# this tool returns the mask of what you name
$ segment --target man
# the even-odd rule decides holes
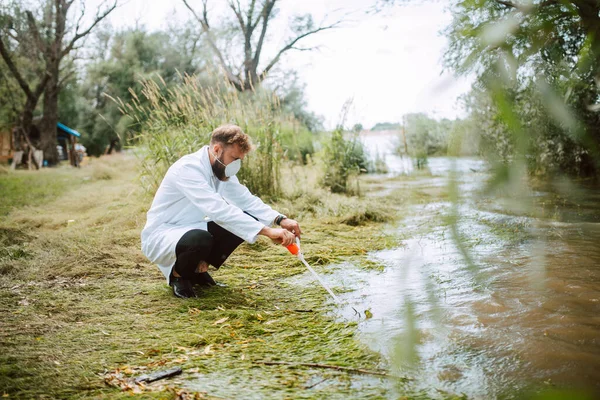
[[[287,246],[294,242],[296,236],[300,237],[301,231],[297,222],[277,212],[249,192],[235,176],[241,166],[241,162],[251,149],[251,139],[237,125],[223,125],[213,130],[209,147],[205,146],[195,153],[184,156],[169,168],[156,194],[147,216],[147,222],[141,234],[143,253],[160,268],[173,290],[174,295],[181,298],[196,297],[193,285],[198,284],[213,286],[215,282],[207,272],[209,264],[218,269],[233,251],[244,241],[254,243],[258,235],[267,236],[275,242]],[[280,228],[270,227],[278,224]]]

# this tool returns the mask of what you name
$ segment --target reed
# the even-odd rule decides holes
[[[296,144],[301,143],[306,147],[306,136],[311,134],[291,117],[283,112],[278,98],[274,93],[264,89],[257,89],[249,93],[240,93],[225,83],[204,87],[195,76],[183,75],[181,85],[168,88],[161,78],[149,79],[141,81],[142,90],[128,105],[117,99],[121,112],[132,117],[140,133],[133,139],[138,145],[137,151],[141,159],[141,176],[144,189],[153,194],[170,165],[185,154],[193,153],[209,142],[211,132],[220,125],[227,123],[236,124],[252,137],[255,148],[244,160],[244,165],[238,175],[241,182],[247,186],[252,193],[267,199],[275,199],[281,196],[280,165],[286,159],[304,159],[305,155]]]

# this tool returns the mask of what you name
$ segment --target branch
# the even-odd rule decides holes
[[[36,87],[33,94],[35,98],[36,99],[40,99],[39,98],[45,89],[46,86],[51,76],[47,73],[43,73],[45,74]]]
[[[536,5],[531,4],[525,5],[520,4],[507,0],[494,0],[499,4],[503,5],[509,8],[513,8],[523,12],[526,12],[548,6],[560,4],[560,0],[545,0]]]
[[[0,38],[0,54],[4,60],[8,67],[11,72],[17,81],[19,85],[23,90],[28,98],[33,99],[33,94],[29,86],[20,73],[13,62],[7,50],[1,36]]]
[[[247,16],[247,28],[250,32],[251,33],[257,25],[260,15],[257,19],[256,23],[253,23],[253,17],[256,0],[252,0],[249,6]]]
[[[270,2],[267,0],[266,1],[261,12],[261,16],[263,20],[263,23],[261,32],[257,46],[255,51],[255,55],[253,61],[254,65],[257,66],[259,61],[262,48],[267,29],[268,23],[269,18],[272,11],[277,0],[273,0]],[[258,25],[258,19],[256,23]]]
[[[235,14],[241,28],[243,34],[246,36],[246,28],[245,21],[244,21],[239,0],[237,2],[237,8],[233,1],[234,0],[229,0],[228,2],[229,6]]]
[[[306,48],[296,47],[292,47],[291,50],[304,51],[310,51],[317,50],[321,48],[321,45],[317,45],[317,46],[308,47]]]
[[[19,43],[20,43],[20,40],[18,36],[10,32],[10,30],[5,31],[6,34],[14,40]]]
[[[507,7],[512,8],[519,8],[516,4],[509,1],[499,0],[494,0],[498,3]]]
[[[25,11],[26,15],[29,27],[29,28],[34,39],[35,44],[40,52],[45,53],[46,49],[44,45],[43,46],[44,42],[41,37],[34,17],[31,11]]]
[[[279,60],[282,54],[287,51],[294,48],[294,45],[300,40],[306,37],[317,33],[325,30],[332,29],[338,26],[342,21],[338,21],[331,25],[330,25],[312,30],[300,35],[294,39],[279,51],[277,54],[267,66],[260,75],[260,79],[263,80],[267,74],[272,68]]]
[[[107,9],[102,15],[97,13],[94,22],[90,25],[88,29],[80,33],[77,30],[79,25],[77,25],[76,31],[75,35],[71,41],[61,53],[59,58],[61,58],[68,54],[73,48],[76,42],[80,39],[88,35],[95,26],[105,18],[116,8],[117,4],[117,0],[115,0],[112,6]]]
[[[72,69],[62,78],[58,84],[59,88],[62,88],[65,82],[75,74],[75,70],[73,69]]]
[[[209,45],[215,53],[220,63],[226,74],[227,79],[236,86],[241,84],[239,78],[235,75],[233,73],[230,68],[227,64],[221,52],[216,45],[211,33],[208,21],[207,0],[203,0],[203,17],[201,18],[188,3],[187,0],[182,0],[185,6],[190,10],[192,14],[195,18],[201,25],[204,33],[206,33],[207,38]]]

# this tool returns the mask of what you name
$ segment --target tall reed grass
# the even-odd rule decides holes
[[[280,166],[284,158],[303,159],[302,153],[294,147],[300,137],[306,137],[308,131],[297,122],[282,112],[278,98],[274,93],[261,89],[242,94],[226,84],[203,86],[195,76],[181,76],[182,84],[169,88],[161,77],[141,81],[142,90],[139,95],[131,91],[133,100],[129,105],[117,99],[121,112],[133,118],[141,133],[133,139],[140,145],[142,183],[147,191],[154,193],[170,165],[184,155],[198,151],[202,146],[208,144],[211,132],[220,125],[230,123],[238,125],[252,138],[255,148],[244,160],[244,164],[237,177],[253,194],[272,199],[281,195]]]

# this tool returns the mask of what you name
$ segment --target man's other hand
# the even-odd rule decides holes
[[[293,220],[294,219],[284,218],[280,223],[281,228],[283,228],[292,233],[296,236],[300,238],[301,232],[301,230],[297,221]]]
[[[276,243],[281,244],[284,246],[288,246],[295,242],[295,236],[289,231],[285,229],[279,228],[275,228],[265,227],[258,233],[265,236],[266,236],[272,240]]]

